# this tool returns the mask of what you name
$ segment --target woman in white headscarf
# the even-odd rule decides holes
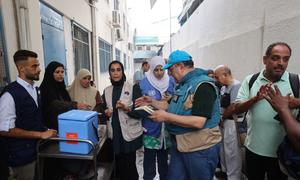
[[[159,176],[161,180],[167,179],[167,168],[168,166],[167,161],[168,157],[167,148],[170,147],[170,141],[169,137],[167,133],[164,129],[164,124],[161,122],[155,122],[147,118],[143,118],[143,126],[145,129],[143,140],[145,152],[144,153],[144,175],[143,179],[146,180],[150,179],[154,179],[156,172],[156,156],[157,158]],[[159,56],[154,56],[149,62],[150,68],[148,72],[146,72],[146,78],[140,81],[140,88],[144,96],[149,96],[156,100],[160,100],[166,96],[173,95],[175,82],[173,78],[170,78],[167,72],[161,69],[165,62],[163,58]]]
[[[102,108],[98,106],[100,106],[102,102],[100,94],[98,90],[90,84],[91,78],[91,73],[86,69],[80,69],[77,74],[76,77],[72,83],[67,89],[68,92],[72,101],[74,101],[84,103],[89,105],[90,106],[90,110],[94,110],[100,112]]]

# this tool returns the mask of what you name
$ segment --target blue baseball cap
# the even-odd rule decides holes
[[[173,65],[180,62],[188,61],[192,60],[192,58],[187,52],[179,50],[176,50],[172,52],[169,56],[169,58],[167,64],[166,64],[161,68],[163,69],[167,69],[171,67]]]

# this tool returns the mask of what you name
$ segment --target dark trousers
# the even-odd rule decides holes
[[[4,160],[2,158],[0,161],[0,180],[7,180],[9,175],[9,171],[8,166]]]
[[[136,166],[136,152],[133,152],[129,153],[123,153],[116,155],[115,154],[116,172],[117,177],[121,180],[138,180],[139,177],[138,174]]]
[[[168,151],[163,149],[159,150],[154,149],[150,149],[144,148],[144,160],[143,164],[144,170],[144,175],[143,179],[146,180],[153,180],[156,174],[156,160],[157,158],[158,168],[158,169],[160,180],[166,180],[167,178],[168,166],[167,162],[168,158]]]
[[[247,149],[246,150],[246,169],[248,176],[248,180],[264,180],[265,178],[265,174],[267,174],[267,179],[270,180],[286,180],[287,176],[280,170],[278,159],[276,158],[267,157],[258,155],[254,153]]]
[[[9,171],[7,161],[7,157],[8,157],[5,146],[5,142],[4,138],[1,138],[0,136],[0,180],[7,180],[9,176]]]

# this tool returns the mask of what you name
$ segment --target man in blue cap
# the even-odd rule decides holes
[[[176,50],[170,54],[168,62],[163,68],[169,70],[170,75],[172,75],[178,84],[172,97],[168,105],[151,99],[147,97],[137,100],[136,105],[142,105],[141,101],[145,103],[149,104],[161,110],[155,111],[149,117],[155,121],[162,121],[166,122],[166,127],[172,137],[171,157],[168,175],[168,179],[174,179],[178,180],[193,179],[209,180],[213,179],[215,169],[218,162],[218,156],[220,148],[221,134],[218,126],[220,118],[219,95],[218,90],[214,84],[214,80],[207,75],[207,71],[202,69],[194,68],[194,63],[191,56],[186,51]],[[162,110],[164,106],[167,111]]]

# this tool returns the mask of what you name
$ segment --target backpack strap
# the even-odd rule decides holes
[[[249,91],[250,91],[254,83],[258,77],[260,73],[261,72],[257,73],[253,75],[252,76],[249,82]]]
[[[293,73],[289,73],[289,77],[290,85],[292,89],[292,91],[294,95],[295,98],[299,98],[299,77],[298,75]]]
[[[300,90],[299,83],[299,77],[298,75],[293,73],[289,73],[289,79],[291,88],[295,98],[299,98],[299,88]],[[298,113],[296,118],[299,122],[300,120],[300,110],[299,108]]]

